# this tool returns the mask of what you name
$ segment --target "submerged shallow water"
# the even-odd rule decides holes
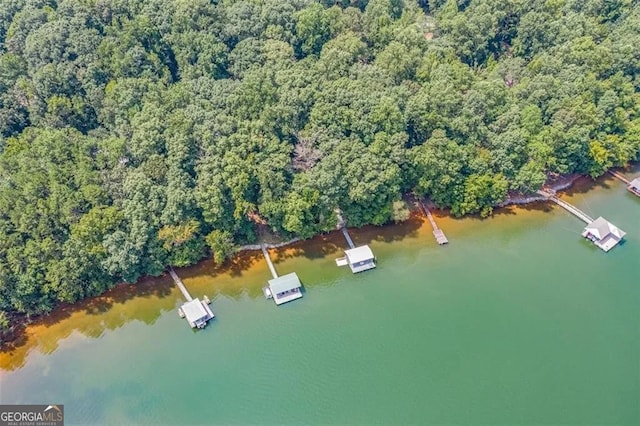
[[[305,286],[304,299],[279,307],[264,299],[261,289],[270,275],[259,252],[243,254],[224,269],[215,269],[210,261],[177,271],[195,298],[208,294],[217,317],[205,330],[193,332],[176,313],[182,296],[167,278],[151,279],[136,286],[121,287],[105,295],[56,313],[45,322],[29,327],[11,350],[0,353],[1,403],[64,403],[68,424],[247,424],[312,424],[343,423],[390,424],[477,423],[528,424],[640,424],[640,285],[637,266],[640,255],[640,198],[633,197],[616,180],[602,180],[588,189],[584,184],[564,198],[595,217],[602,215],[627,232],[626,243],[605,254],[579,236],[584,224],[556,206],[541,204],[525,208],[502,210],[489,220],[435,217],[450,239],[449,246],[437,247],[428,224],[418,217],[400,225],[351,231],[356,243],[370,243],[378,259],[378,269],[355,275],[333,263],[345,245],[341,235],[334,234],[272,253],[279,273],[297,272]]]

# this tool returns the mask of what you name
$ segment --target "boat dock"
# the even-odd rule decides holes
[[[622,241],[626,233],[618,228],[614,225],[601,217],[595,220],[585,213],[576,207],[556,197],[555,193],[545,190],[539,190],[537,193],[560,206],[586,223],[587,225],[584,229],[582,236],[592,242],[598,247],[607,252]]]
[[[419,200],[419,202],[423,209],[433,229],[433,234],[436,240],[439,245],[443,245],[448,243],[448,240],[444,233],[437,225],[431,213],[426,204]]]
[[[186,319],[189,324],[192,328],[204,328],[209,320],[215,318],[214,314],[208,305],[211,303],[208,297],[204,296],[202,302],[199,298],[193,299],[183,283],[171,266],[169,269],[169,273],[178,288],[179,288],[187,302],[182,305],[178,310],[179,316]]]
[[[353,273],[356,273],[375,268],[376,267],[375,258],[372,251],[368,245],[356,247],[348,232],[344,221],[340,217],[342,226],[340,229],[350,249],[345,250],[345,256],[340,258],[335,259],[337,266],[349,266]]]
[[[279,277],[270,257],[268,250],[264,243],[261,246],[262,251],[271,273],[274,279],[269,280],[267,286],[263,287],[263,293],[266,299],[273,299],[277,306],[300,298],[302,297],[302,285],[296,273],[294,272]]]
[[[588,224],[594,222],[594,219],[576,207],[556,197],[555,194],[544,190],[537,191],[538,194],[555,203],[577,217],[581,220]]]

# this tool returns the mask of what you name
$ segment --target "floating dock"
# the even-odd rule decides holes
[[[419,201],[419,202],[423,209],[433,229],[433,234],[436,240],[439,245],[443,245],[448,243],[448,240],[444,233],[437,225],[429,209],[423,201]]]
[[[209,320],[215,318],[214,314],[208,305],[211,303],[208,297],[204,296],[202,302],[199,298],[193,299],[186,288],[184,284],[171,266],[169,270],[170,275],[178,288],[179,288],[187,302],[182,305],[178,310],[178,313],[181,318],[185,318],[192,328],[204,328]]]
[[[594,220],[588,215],[576,207],[556,197],[554,193],[540,189],[537,193],[552,201],[580,219],[587,224],[581,235],[592,242],[603,251],[607,252],[621,242],[626,233],[601,217]]]
[[[345,256],[335,260],[337,266],[349,266],[353,273],[356,273],[375,268],[376,267],[375,258],[372,251],[368,245],[356,247],[345,226],[342,226],[341,230],[350,249],[344,251]]]
[[[277,306],[300,298],[303,296],[301,291],[302,285],[296,273],[294,272],[279,277],[277,273],[265,244],[261,244],[262,251],[271,273],[274,279],[269,280],[267,286],[263,287],[263,293],[266,299],[273,299]]]

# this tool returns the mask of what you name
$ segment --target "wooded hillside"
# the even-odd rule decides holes
[[[0,325],[7,325],[5,312],[36,314],[50,311],[59,301],[70,302],[102,292],[116,283],[162,273],[168,264],[186,266],[211,253],[220,262],[240,244],[255,241],[255,220],[262,219],[283,236],[307,237],[336,227],[335,210],[339,205],[351,226],[386,223],[402,213],[398,202],[404,192],[427,196],[456,215],[486,214],[510,192],[538,189],[549,173],[582,173],[598,176],[610,167],[638,158],[640,143],[640,6],[633,0],[356,0],[352,1],[270,0],[0,0]]]

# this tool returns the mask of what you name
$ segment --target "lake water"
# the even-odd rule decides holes
[[[64,403],[68,424],[426,424],[640,424],[640,199],[627,192],[622,183],[611,179],[577,187],[566,199],[595,217],[602,215],[627,232],[626,243],[606,254],[579,236],[584,224],[552,204],[502,210],[489,220],[435,217],[450,239],[449,246],[437,247],[428,224],[419,217],[400,225],[351,231],[356,243],[370,243],[378,259],[378,269],[355,275],[334,263],[345,243],[339,233],[273,253],[279,273],[297,272],[305,286],[304,298],[278,308],[260,292],[270,275],[259,252],[243,254],[225,269],[215,269],[210,261],[177,271],[195,298],[208,294],[217,317],[205,330],[195,332],[176,314],[182,296],[167,278],[149,280],[61,310],[47,320],[26,329],[20,341],[0,355],[2,403]]]

